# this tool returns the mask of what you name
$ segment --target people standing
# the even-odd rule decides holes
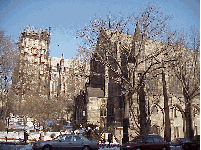
[[[24,130],[24,142],[27,143],[28,137],[29,136],[26,130]]]

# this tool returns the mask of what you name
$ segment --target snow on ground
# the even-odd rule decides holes
[[[5,140],[6,142],[5,137],[7,137],[8,141],[17,142],[19,142],[19,139],[24,139],[24,132],[22,131],[18,132],[8,132],[8,135],[7,132],[0,132],[0,142],[5,142]],[[31,132],[29,135],[28,139],[30,140],[27,142],[32,142],[35,140],[33,139],[38,140],[39,140],[40,134],[39,132]],[[50,138],[51,134],[55,134],[55,138],[56,137],[60,135],[60,132],[46,132],[46,135],[43,135],[43,132],[42,135],[43,136],[45,137],[43,138],[46,142],[46,140],[52,140],[51,136]]]

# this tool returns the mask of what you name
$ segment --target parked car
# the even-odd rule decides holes
[[[147,134],[149,135],[139,136],[135,137],[133,140],[125,144],[122,144],[121,149],[122,150],[132,150],[130,149],[135,150],[168,150],[169,148],[169,143],[164,141],[162,137],[156,134]]]
[[[183,147],[182,145],[183,150],[190,150],[188,149],[193,150],[200,150],[200,135],[195,135],[197,136],[194,136],[192,140],[184,142]]]
[[[52,150],[56,149],[63,150],[69,149],[74,150],[98,150],[99,146],[99,145],[98,141],[94,141],[90,140],[85,137],[80,135],[69,134],[65,134],[58,137],[53,140],[49,141],[38,141],[34,143],[32,148],[35,150]]]
[[[188,138],[176,138],[172,140],[171,143],[172,146],[183,146],[181,145],[187,141],[190,141],[190,139]]]
[[[189,141],[191,140],[188,138],[176,138],[172,141],[171,141],[170,145],[170,149],[174,150],[175,149],[179,149],[177,148],[181,149],[183,145],[184,142]]]

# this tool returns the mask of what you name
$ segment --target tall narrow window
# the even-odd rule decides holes
[[[179,127],[176,127],[177,137],[179,137]]]
[[[107,110],[105,106],[101,106],[100,111],[100,116],[102,117],[106,117]]]
[[[174,113],[174,117],[177,118],[176,109],[176,108],[175,106]]]
[[[198,135],[198,130],[196,125],[195,128],[196,135]]]

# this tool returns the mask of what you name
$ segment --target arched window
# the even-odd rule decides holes
[[[160,133],[160,129],[159,126],[155,125],[153,125],[150,129],[150,133],[155,134],[159,134]]]
[[[151,110],[151,114],[158,114],[158,108],[155,106],[153,106]]]
[[[107,115],[107,111],[106,106],[101,106],[100,111],[100,116],[105,118]]]
[[[195,118],[198,114],[199,116],[199,112],[198,108],[194,107],[193,108],[193,115]]]

